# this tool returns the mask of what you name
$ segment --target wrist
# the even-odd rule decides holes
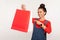
[[[42,24],[42,28],[45,29],[46,29],[46,26]]]

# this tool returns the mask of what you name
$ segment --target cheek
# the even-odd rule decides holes
[[[44,16],[40,13],[38,13],[38,16],[40,17]]]
[[[43,10],[42,15],[45,15],[45,12]]]
[[[37,15],[44,16],[44,13],[37,13],[39,14]]]
[[[40,14],[37,15],[40,17],[44,17],[44,13]]]
[[[38,16],[41,16],[41,13],[38,13]]]
[[[46,14],[42,13],[43,16]]]

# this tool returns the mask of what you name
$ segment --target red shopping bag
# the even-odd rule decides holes
[[[30,11],[22,10],[17,9],[16,12],[12,25],[11,29],[17,30],[20,31],[27,32],[28,30],[29,23],[30,15]]]

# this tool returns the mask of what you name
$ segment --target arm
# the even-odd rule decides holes
[[[49,34],[50,32],[51,34],[51,24],[48,20],[48,23],[45,25],[39,21],[37,20],[35,20],[38,25],[42,25],[41,24],[43,25],[41,26],[45,31],[46,32]]]
[[[45,29],[45,33],[46,31],[49,35],[50,34],[52,30],[51,29],[51,23],[49,22],[48,21],[47,26],[46,24],[44,31]]]

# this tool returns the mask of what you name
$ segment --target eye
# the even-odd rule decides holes
[[[40,13],[42,13],[42,11],[37,12]]]
[[[42,13],[42,11],[38,12],[41,13]]]

